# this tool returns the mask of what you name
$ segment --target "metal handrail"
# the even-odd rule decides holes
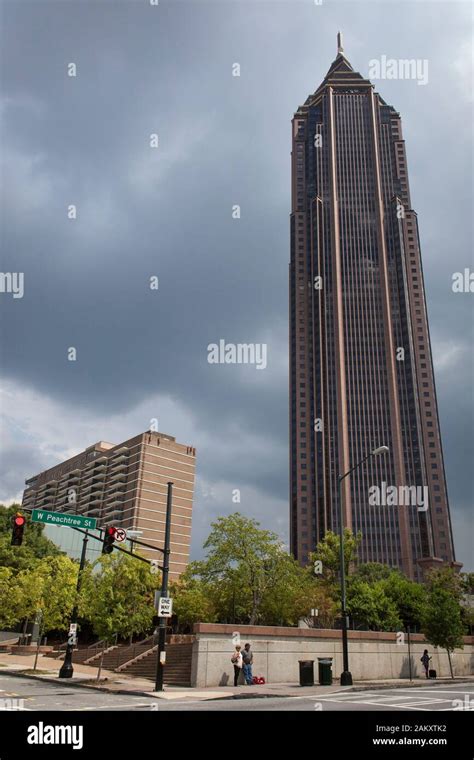
[[[133,645],[132,656],[128,659],[133,660],[137,655],[137,647],[143,651],[139,652],[142,654],[149,649],[153,648],[158,642],[158,634],[154,633],[153,634],[138,642]],[[151,645],[144,650],[142,648],[147,644]]]
[[[58,654],[56,658],[57,659],[59,659],[62,652],[62,648],[67,646],[67,639],[66,641],[60,644],[57,648]]]
[[[105,644],[107,640],[106,639],[102,639],[88,646],[87,649],[91,649],[95,648],[98,649],[101,645]]]

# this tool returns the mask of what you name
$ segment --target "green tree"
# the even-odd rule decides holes
[[[20,597],[18,585],[15,581],[14,573],[10,568],[4,567],[0,567],[0,628],[6,629],[14,627],[21,619]]]
[[[154,593],[159,583],[159,576],[152,575],[148,565],[137,559],[119,552],[115,552],[110,555],[103,555],[91,565],[85,568],[83,576],[79,604],[79,614],[91,622],[95,633],[100,637],[110,640],[114,634],[124,637],[146,632],[152,627],[152,619],[154,614]]]
[[[409,627],[413,630],[421,628],[426,606],[427,590],[423,585],[409,579],[397,569],[380,563],[372,562],[359,564],[352,577],[365,582],[371,587],[379,588],[392,604],[390,615],[395,611],[400,625],[405,628]]]
[[[466,595],[473,596],[474,594],[474,572],[468,573],[460,573],[460,577],[463,590]]]
[[[399,628],[401,623],[396,604],[386,593],[384,582],[380,580],[370,584],[366,581],[353,575],[348,581],[347,608],[352,617],[364,625],[370,630],[380,630],[389,631]]]
[[[329,530],[317,545],[316,551],[310,555],[311,563],[307,568],[308,575],[317,581],[313,590],[314,602],[313,606],[319,609],[317,625],[327,627],[333,627],[336,619],[340,616],[341,601],[340,594],[340,535]],[[361,533],[354,535],[349,529],[344,528],[344,562],[347,579],[350,570],[357,557],[357,550],[362,538]],[[320,568],[321,572],[315,576],[315,570]]]
[[[270,531],[261,529],[257,521],[245,517],[238,512],[226,517],[221,517],[211,525],[212,530],[204,545],[208,555],[204,561],[194,563],[193,570],[207,585],[212,585],[221,595],[221,601],[228,605],[229,610],[238,606],[249,624],[256,624],[261,618],[262,605],[266,595],[278,592],[278,584],[282,574],[286,573],[288,557],[277,535]]]
[[[412,631],[421,628],[425,613],[427,602],[427,592],[425,587],[421,584],[413,581],[409,579],[397,570],[392,570],[388,576],[382,582],[384,590],[388,598],[391,599],[397,609],[398,615],[404,628],[410,627]]]
[[[422,628],[426,640],[434,646],[443,648],[447,651],[451,675],[454,679],[451,658],[451,654],[455,648],[464,648],[463,636],[465,629],[461,613],[462,580],[452,568],[446,567],[433,571],[427,577],[428,598]]]
[[[9,567],[16,571],[23,570],[34,567],[40,559],[49,556],[57,556],[65,554],[49,539],[43,535],[44,524],[31,522],[31,514],[22,511],[20,504],[14,504],[9,507],[0,504],[0,566]],[[22,545],[19,547],[11,546],[12,520],[17,511],[22,513],[26,518]]]
[[[441,568],[432,570],[427,574],[426,581],[426,585],[428,589],[441,588],[449,592],[457,601],[461,600],[464,589],[463,577],[452,568],[448,566],[442,566]]]
[[[274,587],[268,589],[262,601],[260,614],[263,621],[269,625],[297,625],[299,618],[306,619],[311,625],[313,621],[309,619],[311,608],[318,608],[320,615],[318,622],[325,618],[326,613],[332,614],[333,599],[328,603],[325,590],[303,567],[290,556],[285,553],[280,559],[274,575]]]
[[[297,591],[297,595],[294,599],[294,605],[297,613],[292,617],[296,621],[302,617],[310,627],[327,628],[333,628],[335,623],[336,618],[340,616],[340,601],[331,586],[324,581],[318,578],[314,578],[310,573],[306,572],[306,576],[304,584]],[[310,611],[314,608],[318,611],[317,617],[313,619],[310,615]]]
[[[323,539],[318,544],[315,552],[311,554],[311,560],[313,567],[316,561],[321,561],[322,565],[322,578],[329,583],[336,585],[338,583],[340,571],[340,535],[328,530]],[[355,535],[348,528],[344,528],[344,562],[346,575],[348,575],[351,564],[356,560],[358,547],[362,539],[362,533]]]
[[[40,623],[41,634],[66,627],[75,601],[78,568],[78,564],[66,556],[62,555],[40,559],[32,569],[23,570],[15,575],[15,585],[17,593],[17,606],[19,619],[38,619]]]
[[[357,565],[354,574],[361,579],[369,583],[388,579],[395,571],[390,566],[375,562],[370,562],[366,563],[361,563]]]
[[[181,624],[192,626],[196,622],[216,622],[216,610],[213,601],[212,588],[206,585],[201,579],[193,577],[192,574],[185,571],[178,580],[170,583],[170,594],[174,600],[173,605],[173,611],[177,616],[181,626]]]
[[[296,625],[300,618],[308,619],[312,608],[319,609],[317,625],[333,625],[337,611],[337,604],[327,585],[314,575],[311,569],[301,567],[285,550],[276,534],[260,528],[259,523],[236,513],[219,519],[211,527],[211,532],[204,546],[207,551],[206,560],[191,563],[172,589],[175,600],[174,607],[180,623],[190,624],[200,621],[241,624]]]
[[[41,589],[41,594],[39,602],[39,611],[41,615],[41,628],[44,633],[53,630],[67,627],[76,599],[76,589],[79,564],[67,556],[44,557],[35,568],[34,573],[38,579],[38,585]]]

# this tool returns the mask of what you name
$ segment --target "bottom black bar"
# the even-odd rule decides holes
[[[370,757],[439,758],[449,757],[458,760],[473,760],[472,716],[468,711],[452,712],[365,712],[278,711],[226,709],[160,711],[160,704],[158,700],[145,712],[129,711],[66,712],[32,711],[24,712],[0,711],[0,760],[16,760],[26,757],[96,757],[100,752],[105,757],[131,753],[135,756],[139,747],[145,753],[147,747],[154,747],[158,755],[202,750],[211,757],[224,755],[228,749],[240,747],[243,754],[248,754],[249,746],[260,747],[258,754],[267,754],[268,748],[277,741],[280,755],[283,743],[294,753],[313,753],[317,750],[330,750],[337,756],[359,754]]]

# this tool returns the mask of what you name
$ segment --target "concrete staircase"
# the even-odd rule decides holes
[[[166,648],[166,661],[164,673],[164,682],[169,685],[186,686],[191,686],[192,646],[191,642],[185,643],[167,643]],[[123,673],[125,675],[149,679],[154,681],[156,674],[158,651],[158,646],[154,646],[128,662],[126,662],[117,668],[117,672]]]
[[[86,659],[94,655],[96,650],[91,648],[87,646],[81,646],[73,650],[73,662],[78,663],[83,663],[85,659]],[[58,660],[64,660],[65,648],[63,645],[61,649],[57,648],[53,648],[52,651],[48,652],[45,656]]]
[[[150,650],[154,643],[138,642],[135,644],[124,646],[113,646],[104,651],[102,666],[103,669],[112,670],[117,670],[121,665],[134,659],[140,655]],[[99,667],[101,660],[101,651],[89,659],[84,661],[84,664]]]
[[[102,669],[114,670],[123,663],[130,660],[149,649],[153,644],[153,635],[141,641],[130,645],[111,645],[103,650],[101,646],[80,646],[73,650],[73,663],[82,664],[99,667],[103,653]],[[60,660],[64,660],[64,645],[61,650],[57,649],[49,653],[47,656]]]
[[[103,653],[102,668],[106,670],[113,670],[128,676],[134,676],[154,680],[156,675],[157,653],[156,637],[153,636],[131,645],[113,645],[105,649]],[[164,679],[166,683],[172,685],[191,686],[192,644],[194,637],[190,635],[172,635],[167,638],[166,651],[166,661]],[[79,646],[73,653],[72,664],[82,664],[99,668],[103,649],[89,646]],[[64,660],[64,648],[48,652],[46,656],[59,660]]]

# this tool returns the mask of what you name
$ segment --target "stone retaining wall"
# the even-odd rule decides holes
[[[313,659],[315,663],[315,679],[317,680],[317,657],[333,657],[333,677],[338,678],[342,669],[341,631],[333,630],[293,628],[262,626],[239,626],[199,623],[194,626],[195,639],[193,647],[191,682],[193,686],[203,687],[233,684],[233,667],[230,660],[236,636],[240,636],[242,648],[247,641],[251,643],[254,656],[253,675],[263,675],[268,683],[299,683],[299,660]],[[409,665],[407,638],[395,633],[349,631],[349,663],[354,680],[409,678]],[[444,650],[438,650],[426,643],[423,634],[411,634],[411,655],[413,678],[425,677],[420,658],[426,647],[432,657],[431,667],[437,671],[438,676],[450,676],[448,657]],[[464,650],[458,649],[452,655],[453,670],[456,676],[474,674],[474,636],[464,638]]]

